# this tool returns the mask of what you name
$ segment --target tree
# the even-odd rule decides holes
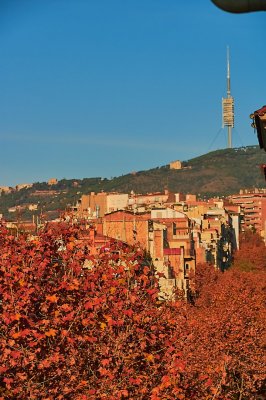
[[[241,234],[240,239],[240,249],[235,253],[234,258],[234,268],[239,269],[243,271],[260,271],[265,270],[266,266],[266,249],[265,244],[261,236],[257,233],[250,230],[248,230]]]
[[[262,389],[266,366],[262,364],[263,348],[262,340],[265,318],[263,291],[265,285],[261,275],[252,272],[228,271],[223,274],[205,266],[199,267],[198,280],[198,297],[193,306],[180,299],[172,302],[162,302],[158,300],[158,285],[149,262],[145,263],[145,254],[141,249],[128,246],[122,243],[111,242],[98,252],[97,256],[90,255],[81,227],[73,227],[66,224],[51,225],[33,239],[22,235],[18,238],[12,237],[4,227],[0,228],[0,294],[1,298],[0,317],[1,374],[0,399],[72,399],[76,400],[107,399],[170,399],[217,399],[255,399]]]

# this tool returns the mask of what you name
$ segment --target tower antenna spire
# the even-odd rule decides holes
[[[227,46],[227,97],[230,97],[231,95],[231,89],[230,85],[231,87],[230,78],[230,53],[229,46]]]

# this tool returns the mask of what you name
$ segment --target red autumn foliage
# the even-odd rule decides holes
[[[35,240],[29,241],[26,237],[12,238],[4,228],[0,228],[0,274],[1,318],[0,337],[1,355],[0,370],[1,374],[0,399],[75,399],[79,400],[102,399],[135,399],[139,400],[202,399],[257,399],[262,392],[266,369],[263,361],[265,346],[263,339],[265,319],[265,272],[257,273],[232,270],[221,273],[206,265],[198,266],[196,279],[198,295],[193,306],[181,300],[173,302],[158,302],[158,284],[142,250],[111,242],[108,251],[103,251],[97,256],[90,255],[85,244],[79,240],[80,229],[63,225],[43,232]]]
[[[241,234],[240,239],[240,249],[235,253],[234,258],[234,267],[243,271],[256,271],[260,272],[266,269],[266,249],[265,244],[262,238],[259,234],[254,232],[250,230],[248,230]]]

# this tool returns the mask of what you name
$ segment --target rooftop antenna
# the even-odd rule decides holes
[[[229,46],[227,46],[227,97],[222,99],[223,117],[223,129],[226,125],[227,126],[228,134],[228,139],[227,148],[232,148],[232,129],[234,126],[234,99],[231,95],[231,90],[230,69],[230,59]]]

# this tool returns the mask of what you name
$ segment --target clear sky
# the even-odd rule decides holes
[[[232,94],[235,98],[235,128],[233,135],[233,147],[257,144],[257,139],[250,125],[249,114],[266,103],[266,55],[265,50],[266,12],[261,12],[237,15],[226,13],[218,9],[208,0],[0,0],[0,185],[13,185],[26,182],[44,181],[53,178],[111,177],[167,164],[175,159],[186,160],[213,150],[226,147],[226,131],[221,131],[221,98],[226,96],[226,46],[230,45],[231,63]]]

